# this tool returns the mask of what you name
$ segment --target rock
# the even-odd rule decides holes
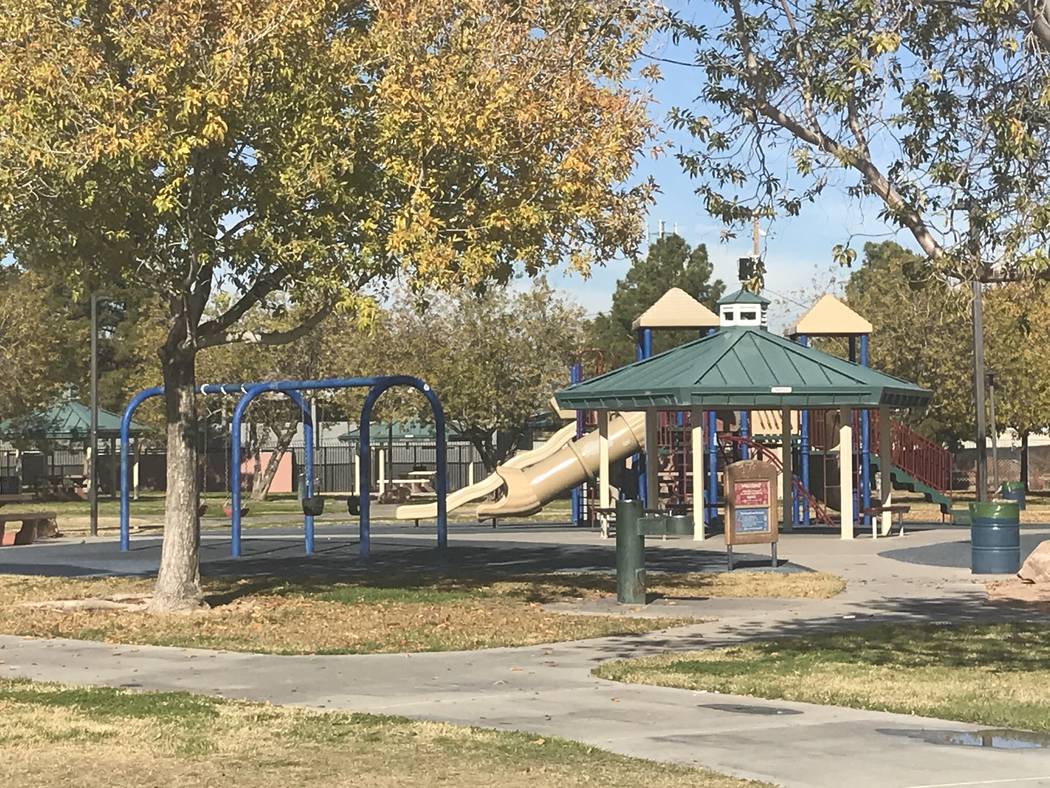
[[[1025,561],[1021,569],[1018,573],[1018,577],[1029,583],[1050,584],[1050,539],[1040,543],[1032,552]]]

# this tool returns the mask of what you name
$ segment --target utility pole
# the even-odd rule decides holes
[[[998,489],[1000,484],[999,477],[998,454],[998,432],[995,411],[995,376],[994,372],[988,371],[986,375],[989,399],[989,405],[991,426],[992,446],[992,461],[993,489]]]
[[[98,533],[97,462],[98,430],[98,303],[101,297],[98,293],[92,293],[90,301],[90,419],[88,457],[89,462],[88,477],[88,489],[90,513],[89,518],[89,534],[96,537]]]
[[[974,347],[974,382],[976,413],[976,496],[978,501],[986,501],[988,496],[988,474],[986,450],[987,431],[985,420],[985,382],[982,297],[982,284],[976,277],[971,283],[973,297],[972,302],[973,335]]]

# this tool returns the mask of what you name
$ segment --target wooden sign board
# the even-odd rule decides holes
[[[727,527],[725,533],[726,545],[777,543],[779,535],[778,520],[777,470],[772,464],[757,460],[745,460],[732,463],[726,468],[727,504]]]

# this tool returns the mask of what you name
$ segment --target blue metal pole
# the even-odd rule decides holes
[[[134,412],[142,402],[149,398],[161,395],[163,391],[163,387],[152,387],[139,392],[132,397],[122,416],[120,427],[120,475],[120,510],[119,519],[120,541],[120,550],[127,552],[130,548],[130,531],[129,456],[130,429]]]
[[[715,411],[706,411],[706,441],[705,452],[707,456],[707,483],[704,488],[708,504],[707,523],[714,523],[717,517],[717,415]],[[706,329],[705,336],[711,336],[718,332],[714,327]]]
[[[640,452],[633,455],[632,463],[635,473],[639,499],[643,502],[643,506],[648,506],[647,495],[648,490],[647,477],[649,470],[647,463],[649,455],[655,456],[657,452],[649,452],[647,446],[647,450],[644,454]],[[642,361],[652,356],[652,328],[641,328],[636,330],[636,361]]]
[[[717,517],[717,415],[715,411],[707,411],[707,445],[708,465],[707,469],[708,479],[706,490],[708,494],[709,508],[708,522],[713,523]]]
[[[256,397],[265,392],[276,392],[285,394],[299,407],[303,415],[304,439],[308,444],[304,454],[308,481],[305,493],[311,496],[313,487],[312,480],[313,463],[312,448],[312,429],[309,410],[303,397],[297,390],[289,386],[275,387],[282,384],[258,383],[245,386],[215,387],[225,393],[244,392],[235,408],[231,422],[230,449],[231,552],[232,557],[239,557],[241,553],[241,512],[242,508],[241,475],[241,427],[244,414],[248,406]],[[314,525],[312,517],[304,514],[304,549],[307,554],[312,554],[314,543]],[[202,393],[214,393],[205,386],[201,388]]]
[[[810,441],[809,428],[810,414],[809,410],[802,410],[800,414],[800,478],[802,487],[808,491],[810,487]],[[802,508],[802,525],[810,525],[810,510],[809,499],[803,495],[801,504]],[[809,341],[807,335],[800,335],[797,342],[804,347],[808,347]]]
[[[583,486],[579,485],[571,489],[572,524],[579,527],[583,521]],[[570,384],[574,385],[582,382],[582,363],[578,361],[570,365]],[[579,408],[576,412],[576,437],[578,438],[583,434],[584,422],[584,414]]]
[[[287,391],[287,396],[300,408],[302,415],[304,446],[304,485],[303,494],[304,498],[312,497],[314,493],[314,427],[308,406],[305,400],[298,391]],[[314,554],[314,516],[304,513],[304,548],[307,555]]]
[[[361,420],[359,424],[359,431],[358,452],[360,460],[359,489],[359,556],[363,559],[368,559],[370,554],[370,511],[371,477],[370,428],[370,420]]]
[[[748,438],[750,435],[749,411],[743,410],[740,413],[739,435],[744,438]],[[745,445],[741,445],[740,450],[740,457],[745,460],[749,459],[749,448]]]
[[[363,406],[360,420],[361,480],[362,493],[360,504],[360,557],[367,560],[370,553],[370,468],[369,464],[370,420],[375,403],[387,389],[397,386],[409,386],[422,392],[430,404],[435,422],[437,436],[436,443],[437,539],[438,548],[444,550],[447,546],[447,448],[445,418],[440,400],[428,384],[417,378],[406,376],[391,376],[380,379],[371,385]]]
[[[258,384],[248,388],[235,407],[231,420],[230,441],[230,488],[229,492],[231,504],[231,555],[238,558],[241,553],[241,426],[244,412],[252,400],[265,390]]]
[[[870,412],[865,408],[861,413],[860,440],[861,462],[861,484],[862,510],[866,512],[871,506],[871,456],[870,433]],[[859,360],[860,365],[865,367],[869,366],[869,335],[860,335]],[[871,514],[864,513],[864,525],[871,525]]]
[[[122,551],[128,551],[130,542],[129,533],[130,505],[128,470],[128,463],[130,428],[134,412],[143,401],[150,398],[163,395],[164,391],[163,387],[153,387],[137,393],[128,404],[122,417],[121,428],[121,487],[120,510],[120,542]],[[248,388],[257,384],[204,384],[199,387],[200,394],[226,394],[245,393]],[[300,396],[297,401],[289,391],[284,392],[299,405],[307,418],[309,414]],[[310,537],[312,541],[312,531]]]

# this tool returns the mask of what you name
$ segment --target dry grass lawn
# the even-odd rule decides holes
[[[1005,623],[954,627],[907,625],[876,626],[855,632],[763,642],[706,651],[606,663],[595,670],[598,676],[614,680],[895,712],[1039,731],[1050,731],[1050,630],[1040,624]]]
[[[287,786],[501,786],[624,786],[737,788],[760,785],[701,770],[624,757],[564,740],[370,715],[321,712],[219,700],[177,693],[133,693],[110,689],[84,689],[0,680],[0,785],[25,787],[133,785],[145,788],[234,785],[249,788],[283,788]]]
[[[76,638],[128,644],[150,644],[289,654],[444,651],[527,645],[613,635],[642,633],[696,622],[691,618],[668,619],[559,613],[545,607],[549,603],[598,598],[616,594],[613,575],[552,573],[504,579],[468,577],[369,575],[358,578],[289,580],[272,578],[204,581],[210,608],[196,613],[161,616],[145,613],[136,603],[150,593],[151,580],[128,578],[76,579],[0,575],[0,632],[27,636]],[[817,573],[740,573],[729,575],[677,574],[653,575],[652,591],[674,597],[746,596],[830,596],[843,589],[842,579]],[[56,600],[95,600],[63,607],[46,604]],[[120,604],[104,607],[96,601],[116,599]]]

